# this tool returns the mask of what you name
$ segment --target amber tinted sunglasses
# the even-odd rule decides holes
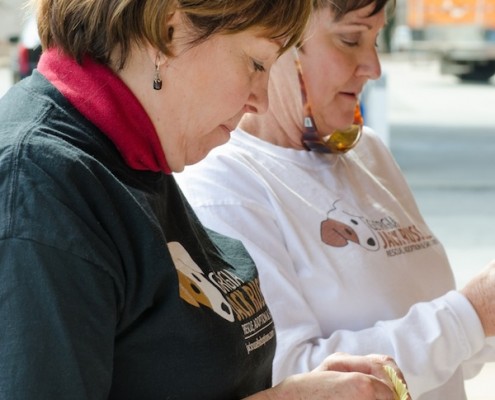
[[[296,66],[300,85],[303,105],[304,121],[304,129],[302,139],[303,146],[308,150],[325,153],[332,153],[341,154],[346,152],[355,147],[361,136],[363,123],[363,119],[360,110],[359,101],[356,105],[354,116],[354,120],[350,127],[344,130],[335,130],[327,135],[320,135],[317,130],[315,122],[307,96],[307,93],[303,77],[303,73],[297,50],[294,48]]]

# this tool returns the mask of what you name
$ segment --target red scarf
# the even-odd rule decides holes
[[[46,77],[68,100],[81,114],[101,130],[115,145],[129,166],[134,169],[140,170],[161,171],[167,174],[171,173],[158,137],[154,127],[146,112],[136,97],[118,76],[108,67],[98,63],[88,57],[84,58],[82,65],[78,64],[73,58],[66,55],[56,49],[49,49],[43,53],[38,64],[38,71]]]

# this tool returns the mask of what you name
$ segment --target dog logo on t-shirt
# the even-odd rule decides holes
[[[322,221],[320,229],[321,233],[321,240],[326,244],[333,247],[343,247],[351,242],[357,244],[370,251],[377,251],[380,247],[378,239],[363,217],[359,216],[354,212],[351,212],[343,207],[337,199],[333,205],[332,209],[328,211],[326,220]]]
[[[169,242],[168,247],[178,274],[180,293],[181,298],[190,304],[198,308],[202,305],[211,309],[217,314],[230,322],[234,322],[234,313],[232,308],[218,288],[211,283],[206,277],[203,272],[190,256],[184,247],[179,242]]]

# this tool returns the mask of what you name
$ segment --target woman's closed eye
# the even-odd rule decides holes
[[[351,35],[341,35],[340,37],[340,41],[345,45],[349,47],[354,47],[358,46],[360,42],[359,38],[354,35],[350,36]]]
[[[265,71],[265,67],[260,63],[254,60],[253,61],[253,66],[255,71],[259,72],[263,72]]]

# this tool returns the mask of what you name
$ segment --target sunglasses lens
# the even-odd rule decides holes
[[[352,124],[350,127],[344,130],[336,130],[330,135],[324,138],[325,146],[329,149],[331,153],[344,153],[351,149],[356,145],[360,138],[362,130],[362,125]]]

